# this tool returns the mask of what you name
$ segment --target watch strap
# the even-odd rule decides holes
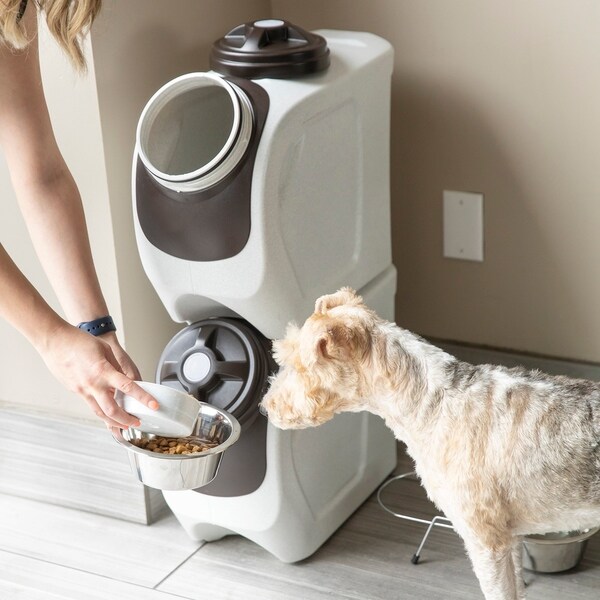
[[[107,332],[116,331],[116,327],[111,316],[106,316],[90,321],[86,322],[82,322],[78,324],[78,328],[83,330],[92,335],[97,336],[107,333]]]

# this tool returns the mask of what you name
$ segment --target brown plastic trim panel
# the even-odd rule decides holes
[[[222,180],[213,186],[199,192],[187,193],[173,191],[159,184],[146,170],[138,156],[136,170],[136,195],[135,204],[141,228],[148,240],[157,248],[174,257],[195,261],[214,261],[229,258],[238,254],[245,247],[250,234],[251,184],[257,150],[268,112],[269,100],[267,92],[261,87],[251,81],[239,78],[226,78],[246,92],[253,109],[254,117],[253,132],[245,155],[231,172]]]

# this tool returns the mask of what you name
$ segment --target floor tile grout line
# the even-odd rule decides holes
[[[262,576],[278,582],[290,583],[309,590],[313,590],[326,593],[330,593],[334,590],[306,582],[292,581],[282,576],[265,575],[263,572]],[[204,560],[213,564],[226,567],[244,573],[250,573],[256,575],[257,573],[250,568],[245,568],[238,565],[233,565],[230,563],[221,559],[213,559],[204,557]],[[348,600],[365,600],[363,596],[351,595],[347,595],[347,593],[343,593],[338,597]],[[177,567],[173,572],[174,572],[193,556],[190,556]],[[205,546],[203,545],[192,554],[195,554]],[[170,576],[164,578],[161,584]]]
[[[204,542],[189,555],[156,584],[154,585],[152,589],[159,591],[158,588],[161,585],[172,575],[185,564],[203,548],[206,542]]]
[[[182,596],[178,594],[155,589],[154,587],[150,587],[145,585],[120,579],[97,573],[76,567],[70,566],[60,563],[41,558],[35,557],[25,553],[8,550],[5,548],[1,548],[0,551],[24,558],[52,565],[86,574],[131,586],[143,589],[156,591],[168,595],[186,600],[191,600],[186,596]],[[196,549],[192,555],[202,547],[200,545],[200,548]]]

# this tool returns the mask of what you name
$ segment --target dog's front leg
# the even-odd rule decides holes
[[[482,543],[474,537],[464,536],[465,544],[475,572],[486,600],[521,600],[525,598],[522,584],[517,584],[514,543],[511,541],[491,547]]]
[[[513,539],[512,555],[516,581],[517,593],[518,600],[524,600],[526,596],[525,584],[523,574],[522,544],[522,538],[515,536]]]

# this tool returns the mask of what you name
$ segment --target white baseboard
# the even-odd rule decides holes
[[[116,444],[105,427],[99,427],[83,421],[40,414],[21,409],[17,406],[0,404],[0,492],[145,524],[151,524],[167,507],[160,491],[145,487],[132,474],[125,451]]]

